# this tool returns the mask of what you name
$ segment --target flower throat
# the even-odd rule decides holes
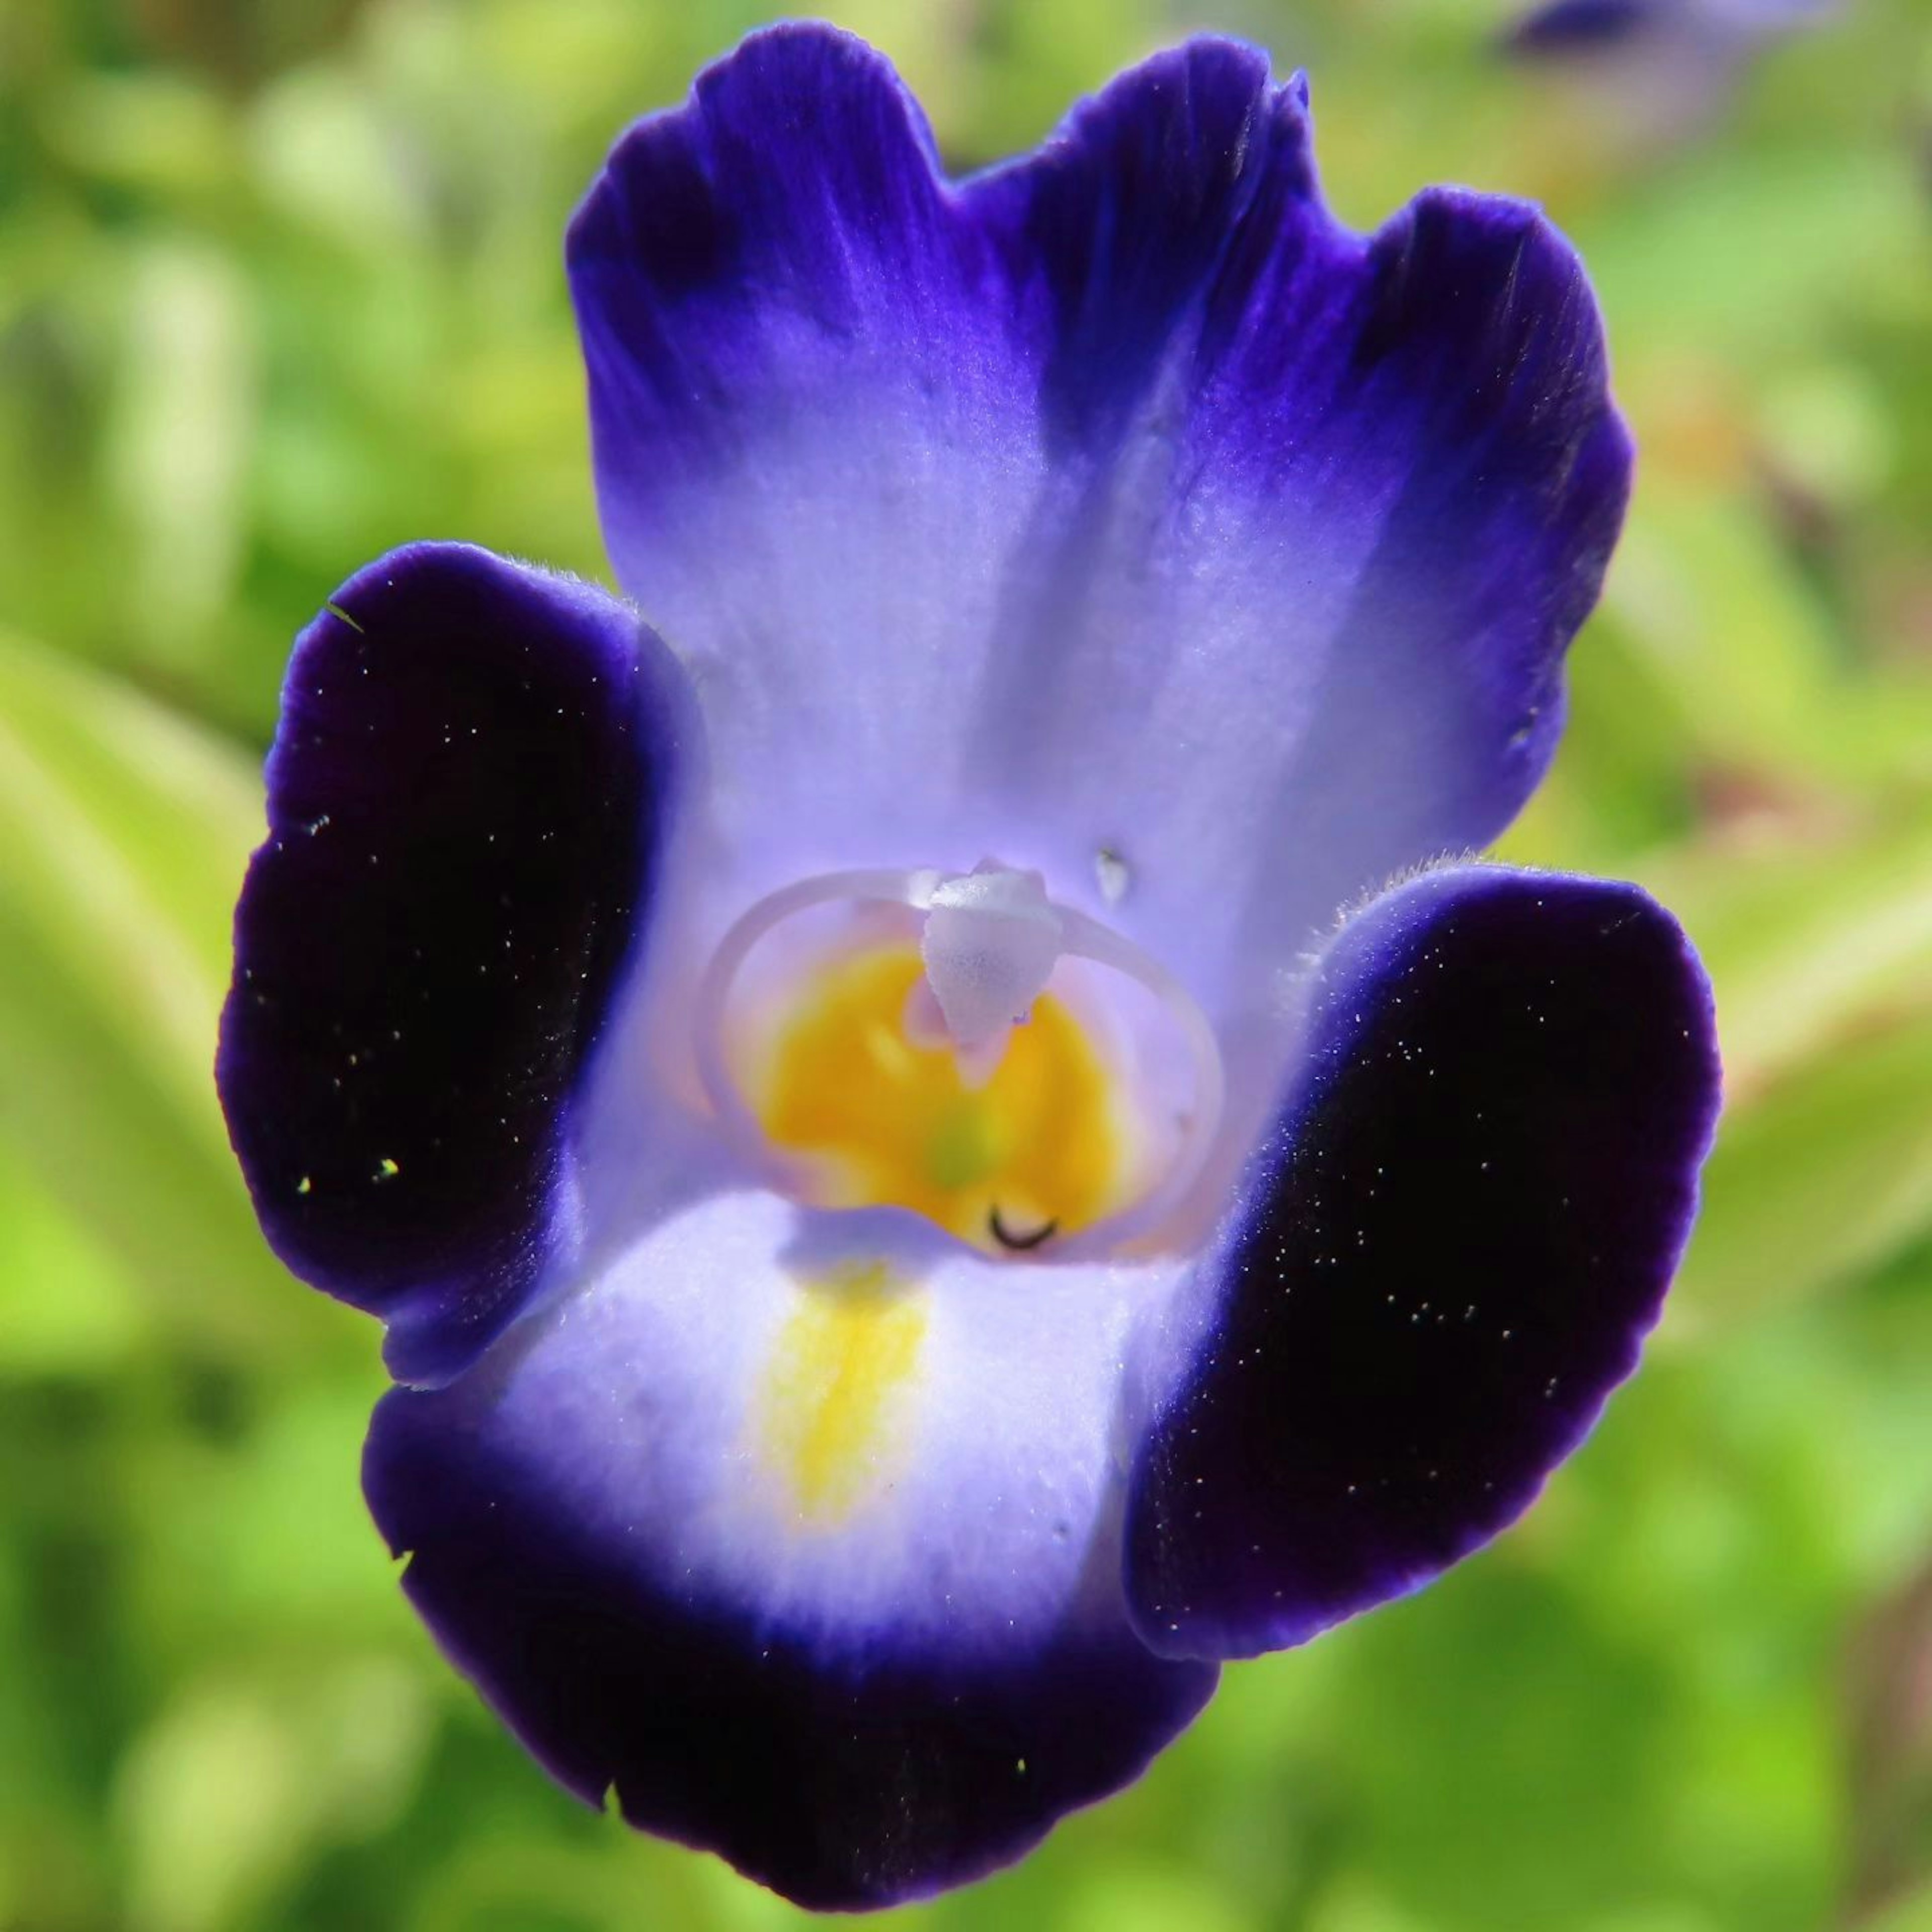
[[[1048,899],[1040,878],[985,863],[971,874],[861,872],[831,874],[784,889],[753,907],[724,938],[704,982],[698,1037],[700,1070],[724,1129],[795,1198],[820,1208],[906,1207],[989,1254],[1048,1258],[1094,1254],[1150,1238],[1198,1174],[1220,1115],[1222,1072],[1213,1034],[1192,1000],[1166,970],[1104,925]],[[1100,963],[1152,994],[1192,1061],[1193,1093],[1178,1120],[1149,1124],[1076,1000],[1046,989],[1060,961],[1068,956]],[[764,998],[760,1023],[747,1027],[731,1010],[734,987],[754,947],[794,914],[843,902],[874,913],[840,944],[819,949]],[[904,911],[923,915],[915,934]]]

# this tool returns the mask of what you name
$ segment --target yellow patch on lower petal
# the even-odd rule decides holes
[[[783,1477],[803,1522],[827,1526],[844,1518],[869,1491],[889,1481],[894,1450],[903,1438],[902,1399],[916,1374],[927,1316],[917,1293],[879,1263],[853,1268],[805,1288],[797,1309],[788,1318],[766,1374],[760,1408],[764,1459]]]

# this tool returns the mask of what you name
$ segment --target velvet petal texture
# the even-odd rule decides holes
[[[1232,1658],[1294,1644],[1357,1611],[1419,1586],[1514,1520],[1592,1426],[1610,1390],[1634,1369],[1687,1236],[1717,1106],[1719,1077],[1708,984],[1674,921],[1636,888],[1568,877],[1462,866],[1403,884],[1354,915],[1328,948],[1314,980],[1303,1065],[1249,1172],[1220,1247],[1203,1265],[1206,1328],[1194,1366],[1141,1446],[1132,1477],[1127,1532],[1129,1590],[1144,1636],[1166,1654]]]
[[[436,1381],[472,1360],[517,1312],[559,1242],[568,1237],[565,1134],[573,1094],[620,970],[648,925],[655,860],[691,746],[681,673],[631,612],[602,592],[458,545],[422,544],[395,552],[352,578],[298,641],[268,772],[268,836],[252,862],[236,914],[236,972],[223,1022],[217,1075],[234,1143],[270,1243],[296,1274],[387,1322],[390,1366],[406,1380]]]
[[[467,1376],[439,1390],[394,1392],[378,1408],[365,1458],[364,1485],[379,1526],[407,1564],[404,1586],[445,1648],[560,1782],[593,1804],[608,1793],[634,1824],[709,1848],[799,1903],[826,1909],[880,1906],[964,1882],[1021,1854],[1065,1811],[1124,1784],[1196,1714],[1214,1687],[1214,1666],[1154,1656],[1131,1629],[1120,1583],[1119,1456],[1126,1418],[1122,1369],[1142,1312],[1174,1268],[1007,1267],[972,1254],[903,1212],[805,1214],[771,1196],[733,1194],[676,1214],[573,1298],[535,1315]]]
[[[699,80],[689,106],[640,123],[621,142],[573,225],[568,253],[589,369],[600,506],[618,574],[694,666],[713,711],[720,812],[747,844],[801,819],[808,861],[968,864],[992,850],[1078,893],[1103,847],[1124,860],[1132,887],[1112,914],[1214,1004],[1240,1003],[1352,897],[1420,860],[1484,842],[1510,818],[1544,768],[1562,719],[1561,653],[1594,596],[1624,502],[1630,448],[1609,401],[1598,316],[1574,256],[1531,208],[1465,193],[1428,194],[1368,239],[1336,224],[1316,188],[1305,87],[1274,85],[1255,50],[1207,39],[1154,58],[1081,108],[1036,156],[957,184],[942,177],[919,111],[878,56],[827,28],[782,28],[757,37]]]

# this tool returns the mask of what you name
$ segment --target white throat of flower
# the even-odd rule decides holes
[[[970,874],[947,875],[937,870],[848,870],[821,874],[784,886],[754,904],[724,933],[698,988],[694,1033],[698,1072],[725,1135],[744,1156],[765,1170],[782,1166],[730,1071],[723,1041],[732,989],[752,952],[776,927],[812,908],[842,902],[903,905],[924,915],[919,952],[924,971],[908,1000],[903,1022],[908,1036],[923,1045],[950,1044],[964,1079],[974,1084],[989,1077],[1062,957],[1088,960],[1126,976],[1153,996],[1172,1024],[1191,1064],[1192,1100],[1166,1169],[1134,1200],[1054,1244],[1057,1257],[1091,1258],[1154,1232],[1184,1200],[1206,1165],[1222,1120],[1226,1078],[1215,1035],[1201,1008],[1172,972],[1122,935],[1086,914],[1049,898],[1040,875],[984,861]]]

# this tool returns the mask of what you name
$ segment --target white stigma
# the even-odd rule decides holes
[[[976,1057],[1004,1046],[1009,1028],[1024,1021],[1034,1002],[1044,990],[1060,955],[1063,925],[1038,873],[1006,870],[985,860],[971,874],[942,880],[931,892],[920,949],[927,981],[956,1048]]]

